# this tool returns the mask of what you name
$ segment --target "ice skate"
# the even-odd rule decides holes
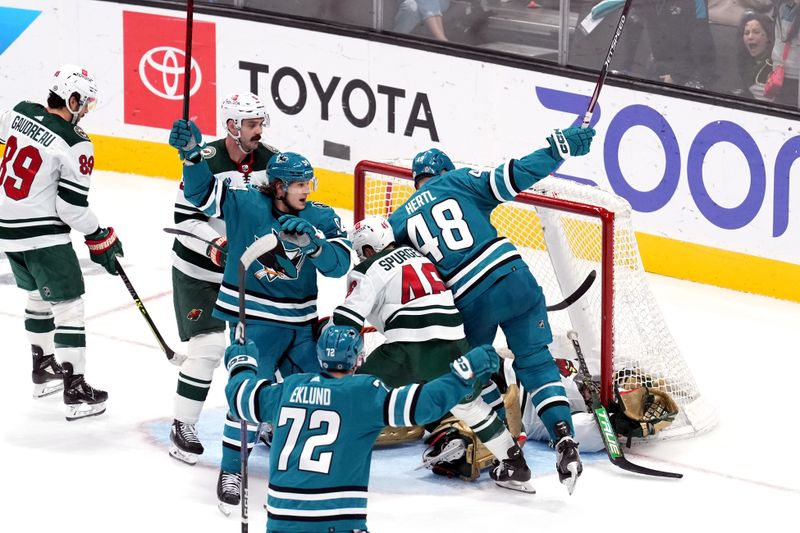
[[[33,395],[34,398],[42,398],[63,390],[64,383],[63,376],[63,370],[52,354],[45,356],[41,347],[36,345],[31,345],[33,362],[32,379],[34,384]]]
[[[197,435],[195,424],[187,424],[178,420],[174,420],[170,430],[170,435],[171,445],[169,450],[169,454],[176,459],[190,465],[195,465],[198,461],[198,457],[205,451]]]
[[[67,409],[66,420],[71,421],[90,416],[96,416],[105,412],[105,402],[109,395],[104,391],[92,388],[85,380],[83,374],[74,374],[72,364],[64,362],[63,365],[64,382],[63,399]]]
[[[531,472],[524,458],[522,450],[516,445],[508,449],[508,459],[501,461],[497,461],[496,464],[490,472],[490,476],[498,486],[527,493],[536,493],[535,489],[531,480]]]
[[[558,472],[560,482],[566,486],[570,495],[573,493],[577,478],[582,474],[582,465],[579,454],[578,448],[578,444],[570,434],[569,428],[566,422],[562,421],[555,424],[555,432],[559,439],[555,444],[555,448],[557,455],[556,467]]]
[[[221,470],[218,479],[217,489],[218,505],[221,512],[226,516],[230,516],[233,507],[237,506],[240,502],[241,486],[241,477],[240,473],[229,473]]]
[[[457,461],[465,456],[467,444],[455,428],[448,428],[447,430],[433,436],[429,443],[429,445],[423,453],[423,464],[416,469],[426,468],[431,469],[435,464]]]

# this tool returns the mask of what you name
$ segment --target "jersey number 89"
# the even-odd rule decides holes
[[[447,248],[454,251],[466,249],[472,247],[474,243],[474,239],[464,218],[462,209],[457,200],[451,198],[434,205],[430,211],[432,217],[437,227],[437,231]],[[422,253],[429,256],[436,262],[441,261],[444,256],[440,248],[440,239],[433,234],[422,214],[418,213],[407,220],[407,229],[409,237],[416,248]]]

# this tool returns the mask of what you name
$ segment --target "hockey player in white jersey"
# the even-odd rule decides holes
[[[173,301],[180,339],[188,344],[188,354],[179,371],[174,407],[174,419],[170,432],[170,455],[189,464],[197,464],[197,456],[205,452],[197,433],[196,426],[211,385],[214,369],[219,365],[227,345],[224,321],[212,316],[213,308],[219,291],[228,248],[224,221],[216,217],[210,217],[185,199],[182,181],[177,194],[174,215],[175,228],[195,236],[177,235],[173,245]],[[261,143],[261,136],[269,120],[265,105],[256,95],[248,93],[234,93],[225,97],[220,104],[220,119],[227,133],[225,137],[211,142],[205,148],[211,170],[217,180],[229,180],[232,184],[267,183],[266,164],[277,150]]]
[[[351,242],[361,262],[348,275],[346,300],[333,311],[332,320],[335,325],[348,325],[360,330],[367,321],[386,337],[386,342],[371,352],[359,372],[378,376],[389,386],[395,387],[433,379],[447,372],[451,362],[470,350],[464,334],[462,318],[454,303],[452,292],[446,288],[432,262],[410,246],[396,246],[390,224],[381,217],[369,217],[356,223],[352,231]],[[515,490],[534,492],[530,471],[521,450],[501,419],[481,397],[479,382],[474,393],[452,409],[452,413],[468,425],[498,460],[490,475],[498,485]],[[433,447],[424,459],[427,466],[464,454],[464,448]]]
[[[0,140],[5,146],[0,168],[0,249],[6,253],[17,285],[28,293],[25,315],[25,327],[33,354],[34,397],[39,397],[57,392],[63,384],[63,398],[69,420],[100,414],[105,411],[106,392],[92,387],[84,379],[85,368],[84,283],[81,269],[70,239],[72,229],[84,233],[91,260],[101,265],[111,274],[116,275],[116,257],[124,253],[113,228],[102,228],[88,203],[91,176],[94,166],[93,145],[78,123],[94,105],[97,95],[97,85],[94,78],[82,67],[64,64],[52,77],[46,107],[26,100],[0,114]]]

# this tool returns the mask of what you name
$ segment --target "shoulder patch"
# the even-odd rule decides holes
[[[266,148],[268,150],[274,153],[279,153],[280,151],[279,149],[271,145],[261,142],[262,146]]]
[[[74,129],[75,133],[82,138],[86,140],[90,140],[88,136],[80,126],[76,125],[75,124]]]
[[[331,207],[329,205],[315,201],[311,201],[310,204],[317,208],[326,209],[331,209]]]
[[[201,152],[203,159],[210,159],[214,157],[216,155],[217,151],[215,147],[213,146],[208,146],[208,145],[202,149]]]

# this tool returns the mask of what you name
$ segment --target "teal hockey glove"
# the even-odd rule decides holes
[[[170,134],[169,140],[169,144],[178,150],[182,160],[188,160],[194,163],[199,162],[200,152],[203,148],[202,135],[200,131],[193,121],[188,121],[179,119],[174,121]]]
[[[106,228],[99,228],[93,233],[85,236],[85,243],[89,249],[91,261],[101,265],[112,275],[117,275],[116,262],[116,257],[124,255],[122,245],[112,227]]]
[[[560,159],[565,160],[572,156],[579,156],[586,155],[590,150],[592,139],[597,132],[592,128],[581,128],[571,127],[563,130],[557,129],[547,138],[552,154],[555,159]]]
[[[306,255],[313,256],[319,252],[322,244],[325,240],[324,234],[307,221],[299,217],[291,215],[282,215],[278,220],[281,226],[282,230],[280,237],[282,241],[288,242],[297,246]]]
[[[225,365],[229,373],[229,378],[244,370],[248,370],[255,373],[258,369],[258,359],[259,351],[255,344],[251,341],[247,341],[244,345],[236,342],[227,347],[224,356]]]
[[[499,367],[499,358],[494,348],[490,345],[483,345],[469,351],[468,353],[458,358],[450,364],[451,372],[465,384],[470,385],[476,381],[487,383],[491,375],[497,371]]]

